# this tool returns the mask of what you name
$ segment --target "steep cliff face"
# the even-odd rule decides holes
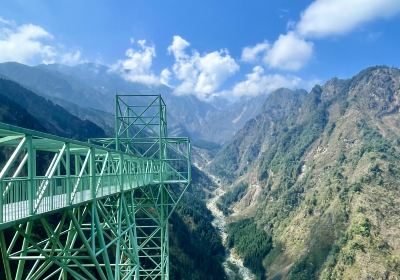
[[[231,243],[247,261],[252,244],[264,244],[264,250],[247,262],[260,278],[277,279],[386,279],[400,275],[400,211],[398,207],[400,200],[400,189],[398,185],[400,174],[400,151],[398,147],[400,135],[400,69],[386,67],[374,67],[365,70],[349,80],[332,79],[323,86],[317,86],[308,94],[303,93],[277,92],[268,98],[260,115],[249,122],[217,156],[210,169],[234,183],[233,192],[237,191],[238,185],[248,185],[236,199],[230,199],[223,206],[233,212],[230,230]],[[224,172],[224,164],[229,166]],[[269,239],[273,245],[268,246]]]
[[[276,141],[277,132],[281,130],[286,129],[290,126],[294,115],[298,112],[299,107],[306,95],[306,92],[302,90],[296,91],[292,91],[288,89],[280,89],[269,96],[267,101],[262,108],[262,112],[257,116],[245,124],[244,128],[239,131],[235,136],[232,141],[222,148],[208,168],[224,179],[231,182],[234,175],[236,177],[243,175],[254,162],[258,161],[261,155],[265,150],[269,146]]]

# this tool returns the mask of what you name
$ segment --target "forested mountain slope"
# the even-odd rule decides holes
[[[302,90],[294,91],[287,89],[281,89],[276,91],[268,97],[268,101],[263,105],[260,114],[246,123],[243,129],[239,130],[231,142],[224,146],[209,166],[209,170],[230,181],[234,178],[231,175],[239,176],[247,171],[251,164],[266,148],[270,146],[272,142],[276,141],[277,131],[288,128],[293,121],[293,117],[297,112],[300,105],[306,96],[306,91]]]
[[[209,196],[209,192],[216,187],[212,181],[201,171],[194,166],[192,169],[192,182],[188,190],[184,195],[182,203],[177,207],[177,211],[172,216],[170,224],[171,224],[170,245],[171,259],[170,263],[171,269],[171,279],[182,280],[198,280],[209,279],[222,280],[227,278],[221,264],[225,254],[225,249],[222,245],[221,239],[217,231],[211,223],[214,218],[203,201]]]
[[[397,279],[400,274],[400,149],[400,69],[386,67],[371,67],[348,80],[332,79],[322,86],[317,86],[309,93],[281,91],[273,94],[266,101],[263,112],[256,118],[250,121],[217,156],[210,170],[214,170],[228,181],[233,181],[232,190],[219,203],[228,213],[232,211],[229,244],[235,247],[250,268],[262,279]],[[223,168],[227,162],[228,170]]]
[[[17,83],[0,77],[0,97],[2,100],[0,107],[3,112],[1,121],[14,125],[21,126],[55,134],[60,136],[78,139],[85,140],[91,137],[104,137],[105,133],[103,129],[91,122],[86,120],[82,120],[68,112],[63,108],[23,87]]]

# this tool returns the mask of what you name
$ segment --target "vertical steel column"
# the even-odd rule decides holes
[[[66,159],[65,163],[66,175],[66,204],[67,206],[71,204],[71,160],[70,147],[70,143],[66,143]]]
[[[124,188],[124,159],[123,154],[121,151],[119,154],[120,167],[119,171],[120,179],[120,187],[119,191],[122,192],[123,192]]]
[[[34,177],[36,176],[36,172],[35,168],[36,164],[36,155],[34,151],[32,135],[26,135],[27,145],[28,160],[27,164],[28,170],[28,201],[29,215],[33,215],[34,211],[34,202],[36,190],[35,191],[35,186]]]
[[[95,254],[96,250],[96,235],[95,237],[96,230],[96,217],[97,213],[96,208],[96,200],[95,202],[96,194],[96,167],[95,150],[92,146],[90,149],[89,158],[89,179],[91,202],[90,201],[91,215],[91,223],[90,227],[91,231],[91,242],[92,250]]]
[[[119,104],[119,99],[118,95],[116,95],[115,104],[115,148],[118,152],[120,150],[119,135],[120,124],[119,121],[119,109],[120,111]]]
[[[81,164],[80,159],[80,154],[78,153],[76,154],[75,155],[74,159],[75,163],[74,161],[75,165],[74,163],[75,167],[75,174],[73,175],[78,176],[79,174],[81,169],[80,162]]]
[[[120,280],[120,269],[121,271],[120,264],[121,261],[120,258],[121,251],[120,253],[121,245],[121,241],[119,237],[116,242],[116,248],[115,267],[115,280]],[[118,203],[117,220],[117,231],[118,236],[121,236],[122,218],[122,206],[121,204],[122,198],[124,194],[123,193],[119,195]]]
[[[159,143],[161,168],[159,174],[159,178],[160,184],[159,186],[161,194],[160,208],[160,215],[161,237],[160,241],[161,259],[161,279],[169,279],[169,273],[168,266],[169,258],[168,235],[168,198],[163,180],[164,180],[164,173],[165,169],[164,167],[166,156],[166,145],[165,141],[166,133],[164,121],[165,121],[164,117],[163,106],[161,95],[158,96],[159,106]]]
[[[91,147],[93,148],[90,148],[89,168],[89,172],[90,190],[90,194],[92,199],[96,198],[96,163],[95,152],[95,148]]]

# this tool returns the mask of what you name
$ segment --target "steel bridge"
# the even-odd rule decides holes
[[[169,279],[168,220],[191,181],[190,144],[188,138],[167,138],[166,106],[160,95],[116,95],[115,138],[91,139],[86,143],[0,123],[0,240],[1,256],[4,269],[0,276],[9,279]]]

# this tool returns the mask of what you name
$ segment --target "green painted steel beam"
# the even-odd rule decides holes
[[[87,143],[0,123],[0,151],[5,148],[10,156],[0,169],[0,250],[6,279],[153,279],[169,279],[169,249],[168,220],[191,181],[190,142],[186,137],[167,138],[166,106],[160,95],[124,95],[116,95],[116,137],[92,139]],[[30,231],[46,233],[40,241],[31,237]],[[179,185],[180,192],[172,191],[171,184]],[[4,231],[14,232],[11,239]],[[61,216],[60,220],[52,219],[55,215]]]

